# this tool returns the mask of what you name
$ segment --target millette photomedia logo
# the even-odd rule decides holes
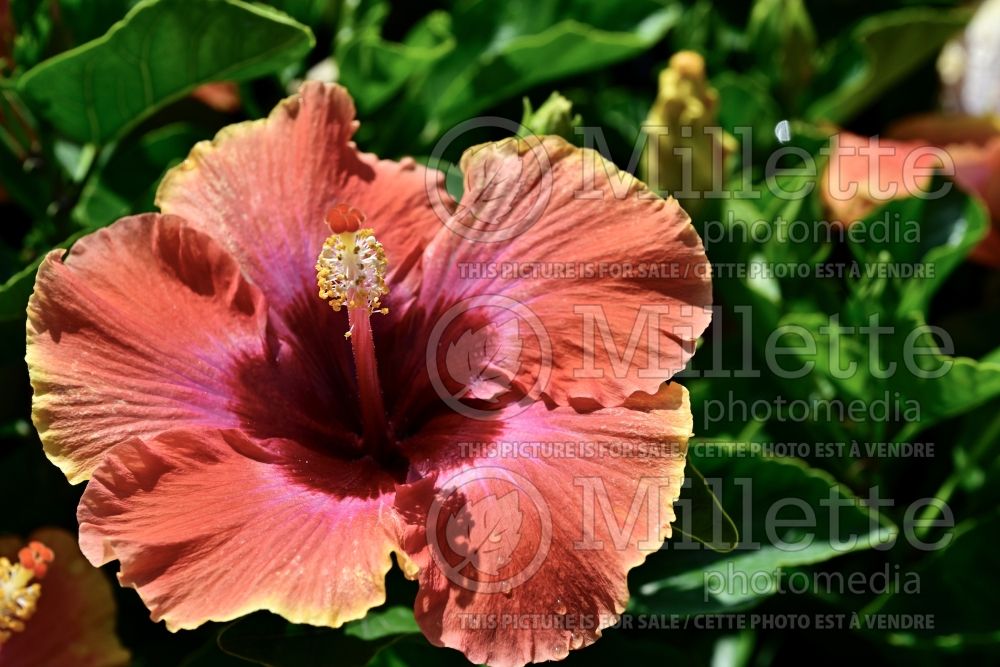
[[[430,508],[426,526],[428,543],[433,560],[451,582],[467,590],[488,594],[495,593],[508,594],[532,577],[544,563],[552,541],[552,524],[549,509],[538,489],[523,476],[504,468],[492,467],[477,467],[468,469],[447,480],[439,489]]]
[[[480,295],[463,300],[451,307],[439,318],[431,332],[426,351],[426,363],[432,386],[448,407],[468,418],[487,421],[509,418],[534,403],[545,389],[552,373],[552,341],[538,316],[524,304],[503,295]]]

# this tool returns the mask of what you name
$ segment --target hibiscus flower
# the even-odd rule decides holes
[[[42,262],[29,306],[27,358],[34,392],[33,417],[48,456],[74,483],[90,479],[78,510],[81,548],[94,565],[120,560],[120,582],[136,589],[154,617],[174,631],[267,609],[293,622],[337,627],[385,601],[384,577],[394,562],[419,584],[415,616],[430,641],[464,651],[470,660],[504,666],[557,658],[594,641],[624,608],[628,595],[626,575],[668,536],[692,423],[687,393],[668,379],[685,365],[709,320],[710,276],[701,241],[684,212],[599,157],[555,137],[507,140],[471,148],[461,159],[466,191],[458,204],[446,195],[441,174],[408,160],[389,162],[357,151],[353,101],[339,86],[309,83],[264,119],[228,127],[166,176],[156,197],[162,213],[127,218],[79,240],[68,254],[56,250]]]
[[[940,147],[948,154],[950,163],[954,166],[954,179],[957,185],[972,196],[977,196],[986,207],[991,218],[992,224],[987,234],[971,252],[969,258],[985,265],[1000,269],[1000,117],[994,116],[977,117],[941,114],[926,114],[902,119],[889,128],[890,137],[899,140]]]
[[[980,199],[991,216],[992,224],[987,234],[969,255],[972,260],[988,266],[1000,267],[1000,119],[992,117],[976,117],[939,114],[927,114],[902,119],[890,127],[886,138],[868,138],[846,132],[836,135],[831,150],[831,159],[821,182],[824,205],[831,216],[845,224],[860,220],[890,200],[920,195],[929,187],[935,168],[943,168],[965,192]]]
[[[101,572],[90,565],[82,555],[72,535],[61,529],[44,529],[36,532],[27,544],[14,536],[0,536],[0,667],[121,667],[129,663],[130,655],[121,645],[114,631],[115,606],[110,585]]]

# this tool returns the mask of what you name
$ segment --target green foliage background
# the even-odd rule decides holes
[[[15,32],[3,35],[7,57],[0,80],[0,181],[6,194],[0,225],[0,502],[0,533],[22,533],[53,523],[73,529],[78,494],[44,458],[30,422],[30,393],[24,361],[24,308],[43,253],[130,213],[150,210],[157,181],[197,141],[240,119],[261,117],[313,67],[329,59],[358,104],[360,146],[383,157],[426,156],[439,137],[456,123],[482,114],[520,119],[525,96],[537,107],[556,88],[568,98],[584,124],[601,126],[616,164],[627,165],[656,90],[656,75],[674,51],[691,48],[703,54],[721,98],[721,124],[754,127],[754,162],[731,171],[734,182],[753,182],[763,198],[716,200],[695,219],[823,219],[817,195],[793,202],[776,199],[761,186],[779,119],[792,121],[793,143],[815,155],[834,123],[862,134],[879,133],[893,118],[934,108],[938,94],[933,61],[944,41],[967,22],[970,13],[951,2],[759,0],[755,3],[651,0],[545,0],[408,2],[289,0],[250,4],[237,0],[19,0],[9,6]],[[795,459],[729,456],[695,448],[691,459],[704,476],[724,480],[721,487],[691,491],[696,514],[721,505],[745,539],[763,543],[759,550],[662,551],[634,573],[632,612],[692,619],[707,613],[811,614],[932,613],[940,620],[934,631],[715,629],[608,630],[597,646],[572,654],[566,664],[662,662],[732,665],[836,664],[862,658],[908,665],[971,659],[997,660],[1000,618],[996,611],[998,526],[996,485],[1000,431],[1000,274],[962,261],[990,223],[981,204],[956,191],[940,201],[895,201],[883,212],[921,221],[921,244],[749,241],[707,245],[712,262],[866,263],[925,262],[936,266],[936,281],[910,281],[868,277],[767,279],[716,278],[715,289],[724,324],[709,331],[694,367],[763,368],[763,347],[776,326],[795,323],[815,333],[835,314],[845,326],[864,326],[873,314],[899,330],[873,355],[864,338],[840,337],[847,361],[902,364],[904,334],[925,322],[943,326],[954,339],[954,369],[938,379],[839,377],[821,360],[806,377],[690,377],[697,434],[701,442],[840,442],[861,444],[860,455]],[[267,614],[174,636],[153,623],[132,590],[118,590],[120,635],[139,665],[242,665],[250,661],[283,666],[464,664],[458,653],[429,647],[412,620],[413,585],[393,574],[387,606],[340,631],[295,628]],[[789,571],[870,573],[884,570],[921,573],[920,595],[763,594],[702,596],[703,573],[730,569],[765,576],[779,566]],[[884,397],[921,404],[921,420],[787,421],[735,417],[699,424],[708,402],[834,399],[871,402]],[[818,508],[831,493],[850,504],[834,525],[819,525],[810,549],[789,554],[768,544],[766,511],[778,498],[797,497]],[[948,501],[957,524],[948,548],[926,553],[899,539],[888,549],[913,501],[930,496]],[[188,95],[198,84],[236,80],[243,103],[236,113],[215,112]],[[934,442],[934,458],[882,458],[865,453],[866,442]],[[875,513],[855,501],[874,486],[896,503]],[[833,533],[858,537],[855,549],[833,549]],[[444,156],[455,162],[465,145],[500,137],[485,131]],[[753,479],[752,498],[730,483],[735,478]],[[739,315],[743,306],[753,307],[752,325]]]

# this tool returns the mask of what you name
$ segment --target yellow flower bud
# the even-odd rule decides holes
[[[705,193],[721,187],[723,164],[726,155],[731,149],[732,139],[717,125],[719,100],[717,91],[708,83],[703,56],[691,51],[680,51],[671,58],[668,67],[660,73],[658,94],[643,127],[647,137],[641,166],[643,181],[665,194],[670,194],[684,201],[686,209],[696,205]]]

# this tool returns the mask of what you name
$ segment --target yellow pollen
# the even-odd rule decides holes
[[[345,306],[349,309],[364,308],[370,313],[379,312],[385,315],[389,311],[381,304],[381,298],[388,293],[385,277],[387,262],[383,247],[375,238],[371,228],[361,228],[354,231],[342,231],[331,235],[325,241],[316,263],[318,294],[320,298],[326,300],[336,312]]]
[[[31,583],[37,573],[19,563],[12,564],[7,558],[0,557],[0,645],[6,642],[15,633],[24,631],[26,622],[34,615],[41,592],[41,584]]]

